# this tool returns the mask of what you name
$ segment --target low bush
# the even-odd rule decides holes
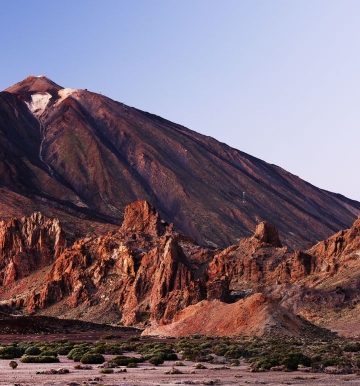
[[[351,343],[345,344],[343,350],[346,352],[359,352],[360,350],[360,343],[358,342],[354,343]]]
[[[4,346],[0,347],[0,359],[9,359],[20,358],[24,353],[24,349],[21,348],[16,346],[8,345],[10,346]]]
[[[216,346],[215,346],[213,350],[214,354],[218,356],[224,356],[228,350],[228,346],[223,344],[221,344]]]
[[[322,359],[322,363],[324,367],[330,366],[349,365],[350,363],[350,359],[342,356],[330,356],[332,357],[327,357]]]
[[[80,362],[84,364],[101,364],[106,361],[103,355],[98,353],[86,353],[81,357]]]
[[[51,356],[26,356],[22,358],[19,360],[23,363],[56,363],[60,362],[58,358]]]
[[[104,369],[100,369],[99,372],[103,374],[110,374],[114,373],[114,370],[110,368],[106,368]]]
[[[119,366],[126,366],[131,363],[140,363],[144,361],[144,358],[128,357],[129,356],[118,355],[110,360],[109,363],[114,363]]]
[[[164,363],[164,359],[162,357],[156,356],[154,356],[148,359],[149,363],[155,366],[157,366]]]
[[[25,354],[28,355],[38,355],[42,352],[41,351],[37,346],[32,346],[28,347],[25,351]]]
[[[138,336],[133,336],[129,338],[128,341],[129,342],[136,342],[140,341],[140,337]]]
[[[84,354],[88,352],[88,348],[86,347],[75,347],[68,353],[67,358],[70,359],[74,360],[75,362],[79,362],[81,358]]]
[[[117,343],[108,343],[104,345],[105,353],[105,354],[116,355],[121,355],[123,352],[123,348],[122,350],[121,344]]]
[[[41,356],[50,356],[57,357],[58,355],[57,351],[53,350],[45,350],[41,352],[40,355]]]
[[[224,356],[229,359],[237,359],[243,356],[243,352],[240,348],[236,347],[233,347],[231,348],[225,352]]]
[[[164,360],[178,360],[178,357],[176,353],[172,352],[168,352],[160,350],[155,350],[151,351],[145,355],[144,354],[144,358],[148,360],[149,359],[152,357],[157,356],[155,357],[160,357]]]
[[[9,365],[12,369],[16,369],[18,367],[18,363],[15,361],[11,361],[10,360]]]
[[[300,364],[307,367],[312,365],[310,364],[312,363],[310,358],[301,353],[291,353],[287,355],[282,359],[281,364],[285,365],[285,366],[287,370],[293,371],[297,370]]]
[[[73,348],[73,346],[61,346],[57,348],[56,351],[58,355],[68,355],[68,354]]]
[[[84,365],[78,364],[74,366],[74,369],[81,370],[91,370],[93,367],[89,365]]]
[[[96,347],[90,351],[94,353],[105,354],[106,352],[105,346],[98,346]]]

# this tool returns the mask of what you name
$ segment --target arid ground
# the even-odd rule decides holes
[[[89,365],[87,369],[75,369],[79,362],[75,362],[64,355],[59,355],[60,363],[23,363],[17,359],[18,366],[15,370],[9,366],[10,360],[0,359],[0,386],[19,385],[23,386],[28,385],[67,385],[71,386],[82,385],[110,385],[114,386],[157,385],[222,385],[315,385],[319,386],[360,385],[360,374],[342,374],[312,373],[310,368],[302,367],[296,371],[288,372],[281,371],[249,372],[249,364],[241,360],[239,366],[231,366],[227,364],[201,363],[205,368],[196,368],[194,361],[183,360],[182,355],[178,354],[179,360],[177,364],[173,361],[166,361],[157,367],[147,362],[138,364],[138,368],[128,368],[121,366],[114,368],[112,374],[102,374],[103,365]],[[64,339],[75,341],[90,341],[101,340],[101,332],[95,332],[91,331],[77,334],[56,334],[0,335],[0,343],[4,345],[14,341],[21,342],[49,342]],[[121,341],[126,341],[130,336],[135,337],[134,332],[123,332]],[[144,341],[152,342],[167,341],[163,339],[144,339]],[[165,374],[175,368],[182,373],[176,374]],[[70,372],[52,374],[53,370],[63,372],[64,368]],[[116,355],[105,355],[106,362]],[[138,356],[138,354],[129,352],[123,355]],[[179,366],[179,361],[184,364]],[[169,341],[174,342],[173,338]]]
[[[29,385],[116,385],[120,386],[151,385],[196,385],[260,385],[315,385],[338,386],[346,384],[347,386],[360,384],[360,375],[342,375],[304,372],[304,369],[292,372],[274,372],[252,373],[247,371],[247,364],[243,363],[236,367],[228,367],[220,365],[205,364],[206,369],[194,370],[194,362],[184,361],[185,366],[177,367],[183,374],[164,374],[171,369],[174,362],[168,360],[162,365],[155,367],[148,363],[139,364],[137,368],[127,369],[127,372],[122,372],[116,368],[113,374],[101,374],[99,365],[92,365],[92,370],[74,370],[74,362],[61,355],[59,364],[42,364],[20,363],[17,369],[13,370],[9,367],[9,360],[0,360],[1,386],[18,384],[22,386]],[[36,374],[40,371],[63,368],[70,370],[68,374]]]

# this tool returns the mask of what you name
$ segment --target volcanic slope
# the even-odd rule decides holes
[[[90,231],[103,232],[121,223],[125,206],[136,200],[147,200],[157,207],[163,218],[174,223],[178,230],[194,238],[201,244],[223,247],[238,242],[241,237],[250,235],[258,222],[265,220],[275,225],[279,230],[283,243],[293,248],[305,248],[352,224],[360,210],[360,203],[315,187],[279,167],[267,163],[217,141],[156,116],[128,106],[87,90],[65,89],[43,76],[37,77],[31,76],[0,93],[0,218],[20,217],[38,211],[49,217],[59,217],[67,233],[76,231],[82,235]],[[246,191],[246,202],[242,201]]]

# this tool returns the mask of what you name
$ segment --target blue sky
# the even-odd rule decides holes
[[[30,75],[45,75],[64,87],[83,88],[102,93],[114,99],[161,116],[196,131],[215,138],[245,152],[282,167],[317,186],[360,201],[360,181],[357,175],[360,117],[360,0],[246,0],[166,0],[80,0],[72,1],[14,0],[0,2],[0,30],[1,36],[0,91]]]

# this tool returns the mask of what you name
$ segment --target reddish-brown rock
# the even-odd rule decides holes
[[[259,240],[260,244],[261,245],[265,244],[270,246],[282,248],[282,244],[279,237],[278,231],[276,227],[269,223],[264,221],[259,224],[256,228],[255,233],[253,237],[253,239]]]
[[[269,301],[262,295],[258,293],[232,304],[227,304],[217,300],[200,302],[181,311],[176,314],[172,323],[164,326],[154,325],[145,329],[142,335],[154,335],[179,337],[194,334],[202,333],[212,336],[238,336],[242,334],[262,336],[267,333],[291,335],[295,336],[300,335],[304,326],[300,319],[296,317],[284,308],[280,307],[276,303]]]
[[[137,201],[126,206],[124,216],[124,220],[120,229],[124,232],[131,233],[129,232],[138,233],[146,233],[152,236],[156,237],[164,235],[167,232],[172,232],[173,226],[163,221],[154,206],[150,205],[147,201]]]
[[[51,220],[45,217],[40,213],[34,213],[31,217],[0,222],[0,285],[8,286],[12,284],[17,280],[29,275],[32,272],[54,262],[64,249],[66,244],[65,235],[57,219]]]
[[[36,214],[29,219],[13,220],[6,224],[1,222],[2,270],[3,290],[0,294],[3,302],[7,300],[10,306],[23,307],[27,312],[101,322],[122,322],[127,325],[139,325],[148,326],[147,332],[178,336],[198,332],[211,334],[230,335],[240,333],[261,334],[269,332],[296,334],[305,326],[293,315],[299,315],[315,323],[341,331],[340,319],[347,333],[360,324],[358,298],[360,294],[360,265],[357,260],[360,255],[360,220],[356,221],[353,227],[337,234],[305,252],[291,252],[282,245],[275,228],[268,223],[259,224],[253,235],[224,250],[211,250],[199,246],[191,239],[174,231],[173,227],[163,222],[153,206],[145,202],[136,202],[126,207],[124,223],[118,231],[102,236],[91,235],[76,240],[72,246],[64,248],[64,235],[57,222]],[[18,269],[24,262],[24,271]]]
[[[164,323],[170,322],[177,311],[206,298],[206,284],[203,276],[195,277],[206,260],[203,249],[197,246],[189,239],[172,231],[172,227],[163,222],[154,208],[145,202],[136,202],[126,207],[124,223],[119,232],[114,232],[102,237],[91,237],[77,240],[72,247],[64,250],[49,269],[44,283],[26,297],[23,303],[29,313],[48,308],[53,310],[57,309],[56,304],[64,303],[68,315],[74,312],[89,312],[88,320],[99,320],[103,315],[97,314],[106,310],[104,317],[114,318],[114,315],[126,325],[151,322]],[[197,265],[195,260],[197,255],[202,255]],[[212,253],[208,252],[208,260],[212,259]]]

